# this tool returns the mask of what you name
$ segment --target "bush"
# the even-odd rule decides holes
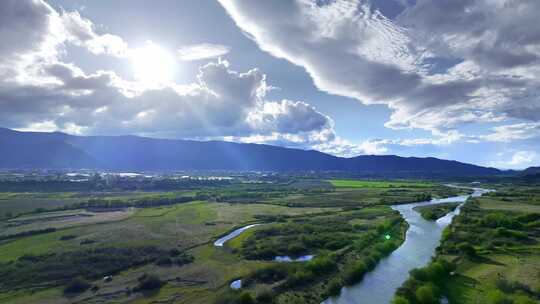
[[[286,285],[290,286],[291,287],[298,286],[302,286],[307,284],[314,280],[315,276],[313,272],[306,270],[300,269],[302,270],[298,270],[291,275],[287,278]]]
[[[255,301],[249,292],[244,292],[239,296],[238,303],[241,304],[255,304]]]
[[[64,292],[65,294],[76,293],[81,293],[87,290],[91,287],[91,284],[82,278],[81,277],[77,277],[69,282],[69,284],[65,287]]]
[[[256,298],[256,302],[259,303],[269,304],[273,303],[275,295],[274,294],[271,290],[267,289],[265,289],[257,294]]]
[[[59,240],[64,241],[70,240],[75,238],[78,236],[74,235],[64,235],[60,237]]]
[[[522,239],[527,239],[528,237],[527,233],[519,231],[511,230],[501,227],[500,227],[496,229],[496,232],[497,236],[514,238],[517,239],[524,240]]]
[[[154,275],[148,275],[146,274],[138,278],[139,283],[134,289],[134,291],[149,291],[153,290],[160,289],[165,283],[156,276]]]
[[[467,243],[462,243],[458,245],[458,250],[469,257],[477,257],[477,253],[474,247],[471,245]]]
[[[392,304],[409,304],[410,302],[405,298],[401,296],[397,296],[393,299]]]
[[[322,274],[334,271],[338,268],[337,267],[336,263],[333,258],[326,256],[319,256],[321,257],[317,257],[311,261],[306,265],[308,269],[315,273],[316,274]]]
[[[534,293],[529,286],[517,281],[510,281],[503,278],[499,278],[496,282],[496,284],[497,288],[503,292],[508,293],[513,293],[521,290],[522,291],[530,294]]]
[[[420,304],[438,304],[439,300],[436,293],[436,287],[431,284],[426,284],[428,285],[423,285],[418,288],[415,293],[415,296],[417,300]]]
[[[286,264],[279,264],[270,266],[258,269],[254,271],[247,276],[245,280],[245,284],[248,285],[253,281],[261,283],[268,284],[276,282],[282,280],[288,276],[289,272],[288,265]]]
[[[512,300],[508,299],[504,294],[504,293],[499,290],[495,289],[493,290],[488,291],[487,296],[488,300],[488,304],[512,304]]]
[[[167,257],[161,257],[156,261],[156,265],[161,266],[171,266],[173,262],[171,258]]]
[[[355,265],[343,273],[343,282],[348,286],[352,285],[362,280],[362,279],[364,275],[368,270],[368,268],[364,262],[359,261],[355,263]]]
[[[73,251],[51,253],[35,256],[22,256],[14,262],[8,263],[0,263],[0,290],[19,288],[32,285],[40,284],[44,282],[58,282],[58,284],[64,284],[77,277],[83,277],[87,279],[95,279],[100,278],[106,275],[111,275],[132,267],[140,266],[154,262],[160,257],[167,253],[157,247],[147,246],[143,247],[122,248],[104,247]]]
[[[342,286],[342,281],[338,278],[332,278],[328,283],[326,287],[325,296],[328,297],[340,295]]]
[[[169,250],[169,254],[171,257],[175,257],[179,256],[182,252],[176,248],[172,248],[174,249]]]

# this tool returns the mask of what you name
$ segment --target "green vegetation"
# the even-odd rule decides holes
[[[132,290],[136,292],[141,291],[152,291],[158,289],[159,289],[167,282],[164,282],[155,275],[153,275],[145,274],[138,278],[138,285]]]
[[[453,211],[458,207],[460,203],[443,203],[441,204],[432,205],[424,206],[419,206],[414,208],[414,210],[418,211],[424,219],[434,221],[440,218]]]
[[[428,267],[412,271],[409,279],[398,291],[394,303],[438,303],[439,298],[444,296],[452,303],[466,304],[473,303],[502,304],[538,303],[540,298],[540,192],[536,184],[513,184],[498,185],[499,190],[479,198],[469,200],[462,208],[461,213],[445,231],[435,260]]]
[[[16,261],[0,264],[0,291],[6,291],[15,288],[19,288],[42,284],[53,286],[65,283],[76,278],[95,279],[108,275],[115,274],[130,267],[139,266],[158,261],[158,259],[168,255],[168,253],[154,247],[122,248],[102,247],[99,248],[60,253],[54,253],[43,255],[26,255],[19,257]],[[174,257],[174,261],[182,265],[193,261],[189,255]]]
[[[83,292],[87,290],[91,287],[91,284],[83,278],[77,277],[69,282],[65,288],[64,291],[65,294],[79,293]]]
[[[398,213],[387,207],[346,210],[337,213],[305,217],[296,217],[283,223],[258,228],[244,239],[240,252],[248,259],[270,260],[279,255],[297,256],[307,254],[315,255],[314,259],[305,263],[280,263],[256,270],[245,277],[245,283],[249,290],[257,290],[269,285],[275,286],[273,295],[275,303],[288,303],[296,301],[303,303],[319,303],[327,297],[338,294],[342,286],[354,284],[362,280],[363,276],[374,268],[379,260],[397,248],[403,240],[406,227]],[[235,303],[233,298],[230,303]]]
[[[334,185],[346,185],[345,187],[337,186],[334,191],[320,192],[307,192],[302,194],[292,193],[267,198],[261,201],[266,203],[282,205],[292,207],[359,207],[383,205],[388,205],[426,201],[436,198],[453,196],[468,192],[462,189],[451,188],[443,185],[437,184],[414,182],[399,182],[393,183],[389,182],[354,180],[330,180]]]
[[[402,181],[383,181],[361,180],[335,179],[329,181],[333,186],[341,188],[430,188],[436,185],[433,183],[422,182]]]
[[[365,274],[374,268],[379,260],[399,246],[404,238],[406,226],[397,212],[387,205],[453,195],[463,191],[434,183],[398,181],[355,181],[355,186],[341,187],[332,182],[313,178],[296,178],[274,176],[247,183],[233,181],[192,183],[164,185],[145,185],[135,181],[122,185],[120,181],[81,192],[71,186],[62,189],[62,183],[40,183],[33,193],[0,192],[0,216],[7,215],[0,223],[0,303],[125,302],[141,303],[160,302],[193,303],[318,303],[327,296],[338,294],[342,286],[359,282]],[[213,240],[235,229],[252,223],[265,223],[245,232],[222,247],[213,247]],[[306,254],[315,255],[310,262],[282,263],[273,261],[276,255],[300,256]],[[230,290],[229,285],[235,279],[243,279],[242,290]],[[32,183],[9,185],[15,187],[31,187]],[[159,188],[167,191],[148,192]],[[115,279],[103,280],[106,275]]]

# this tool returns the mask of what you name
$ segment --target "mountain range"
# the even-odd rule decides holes
[[[312,150],[301,150],[261,144],[249,144],[218,141],[202,141],[159,139],[134,136],[76,136],[58,132],[23,132],[0,128],[0,169],[89,169],[112,170],[148,171],[211,170],[272,171],[341,171],[369,175],[460,176],[488,176],[504,174],[501,170],[453,161],[434,158],[403,157],[392,155],[365,155],[349,158],[338,157]]]

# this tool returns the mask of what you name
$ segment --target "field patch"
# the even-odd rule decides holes
[[[421,188],[426,188],[430,187],[434,185],[433,183],[423,182],[396,181],[379,181],[363,180],[341,179],[333,179],[328,181],[334,186],[340,188],[404,188],[408,187]]]

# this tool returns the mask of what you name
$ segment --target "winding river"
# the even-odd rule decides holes
[[[465,202],[470,196],[477,197],[491,190],[477,188],[473,188],[474,194],[433,200],[425,202],[397,205],[392,206],[393,210],[398,210],[409,225],[404,243],[387,257],[382,259],[373,271],[366,274],[363,280],[359,283],[350,287],[344,287],[338,297],[328,299],[322,304],[383,304],[390,303],[396,291],[408,277],[410,270],[427,265],[440,241],[443,229],[450,224],[454,216],[459,214],[462,204],[452,212],[434,222],[423,219],[419,213],[413,210],[414,207],[451,202]]]
[[[251,225],[250,225],[239,228],[224,236],[214,242],[214,246],[219,247],[223,247],[225,243],[226,242],[240,235],[244,231],[257,226],[262,225],[260,224],[253,224]]]

